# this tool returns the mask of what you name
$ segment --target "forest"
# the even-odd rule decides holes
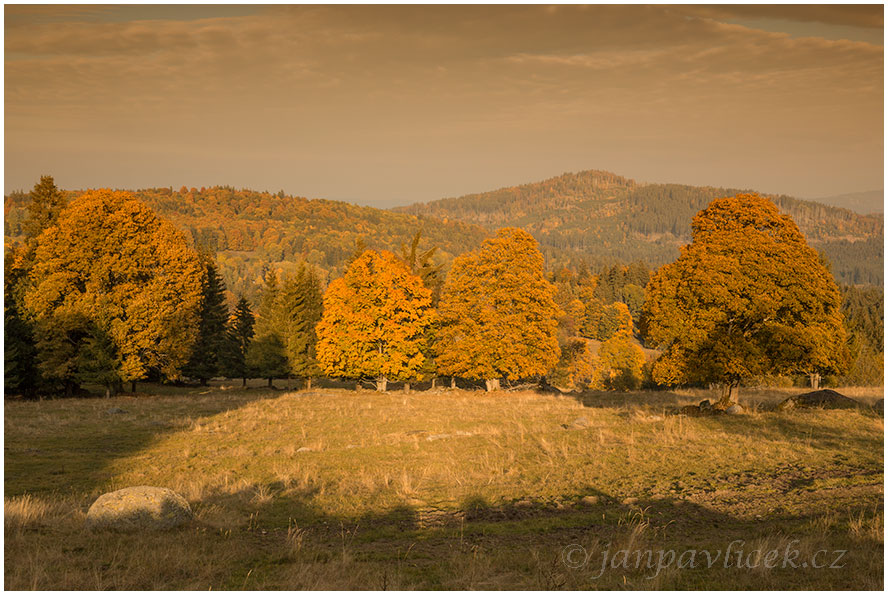
[[[678,247],[689,242],[692,217],[714,199],[737,194],[742,190],[670,184],[643,184],[605,171],[590,170],[566,174],[540,182],[403,207],[395,210],[411,214],[475,223],[489,228],[514,226],[526,229],[536,237],[549,263],[572,263],[579,254],[589,263],[597,266],[643,260],[653,267],[670,262],[678,256]],[[841,283],[882,285],[882,257],[883,215],[860,215],[848,210],[785,196],[767,196],[786,214],[792,217],[813,247],[824,253],[830,261],[837,279]]]
[[[434,382],[440,377],[459,378],[497,390],[501,383],[544,382],[569,390],[591,388],[617,390],[685,385],[813,382],[880,385],[883,354],[882,288],[837,285],[826,260],[809,246],[796,223],[768,198],[743,193],[713,200],[691,218],[692,240],[678,259],[653,270],[643,261],[594,267],[547,264],[536,238],[525,230],[506,226],[485,240],[483,230],[463,223],[431,232],[410,215],[380,214],[377,227],[355,223],[366,211],[326,201],[300,201],[263,193],[254,206],[245,192],[221,210],[268,239],[283,252],[279,236],[272,231],[275,217],[291,221],[290,233],[329,221],[328,232],[286,244],[289,254],[319,237],[337,258],[327,270],[314,261],[274,254],[260,264],[260,281],[252,294],[239,285],[227,289],[220,249],[234,238],[249,241],[236,228],[211,236],[174,226],[136,193],[106,190],[66,194],[46,175],[34,188],[14,224],[20,240],[8,242],[5,261],[5,382],[7,394],[77,394],[84,385],[100,385],[111,395],[144,380],[205,383],[214,377],[298,379],[308,385],[319,376],[372,382],[383,392],[388,383]],[[206,225],[209,191],[175,208]],[[344,222],[356,224],[371,240],[397,249],[369,248]],[[298,209],[311,209],[312,218],[288,219]]]

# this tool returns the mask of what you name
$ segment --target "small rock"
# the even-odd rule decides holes
[[[581,502],[585,505],[593,506],[599,504],[600,500],[599,496],[590,495],[582,498]]]
[[[639,503],[639,499],[635,497],[628,497],[622,500],[622,504],[627,505],[631,505]]]
[[[358,446],[353,444],[350,444],[346,446],[346,449],[349,449],[358,448]]]
[[[149,486],[136,486],[104,494],[97,499],[89,509],[86,520],[87,526],[93,529],[109,529],[123,531],[154,530],[170,529],[183,524],[191,519],[193,515],[188,502],[180,495],[169,489]]]
[[[311,452],[314,450],[309,447],[304,447],[306,446],[302,447],[301,447],[296,451],[297,453],[302,452]]]
[[[572,422],[573,427],[578,428],[584,428],[589,427],[590,423],[589,420],[585,416],[581,416]]]
[[[120,408],[114,407],[113,407],[106,410],[106,414],[114,415],[117,414],[124,414],[128,413],[128,411]]]
[[[733,404],[725,410],[725,413],[729,415],[740,415],[745,413],[745,409],[741,405],[737,404]]]

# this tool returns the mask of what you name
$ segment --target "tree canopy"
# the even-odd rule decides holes
[[[70,381],[76,380],[81,349],[105,349],[104,357],[113,364],[114,373],[123,381],[137,381],[153,370],[169,378],[176,378],[187,361],[196,338],[203,272],[200,260],[180,232],[126,192],[95,190],[78,196],[38,238],[33,269],[29,272],[32,283],[23,299],[36,324],[37,345],[42,371],[50,377]]]
[[[843,326],[840,295],[834,279],[789,216],[782,215],[773,203],[755,194],[739,194],[732,197],[716,199],[693,219],[693,243],[682,248],[679,259],[658,269],[647,286],[644,314],[649,341],[665,351],[652,368],[654,380],[667,385],[691,382],[723,382],[735,387],[741,379],[764,374],[837,372],[847,365],[846,333]]]
[[[544,375],[558,363],[560,353],[557,337],[557,318],[560,313],[554,299],[554,287],[545,279],[543,259],[536,242],[527,232],[513,228],[500,229],[496,238],[486,240],[478,251],[465,254],[455,260],[446,284],[440,305],[439,353],[437,360],[440,373],[488,381],[488,389],[496,388],[499,378],[516,379]]]
[[[423,368],[425,361],[424,352],[428,328],[432,322],[431,291],[423,285],[421,279],[410,271],[404,261],[388,251],[377,252],[368,250],[351,263],[344,276],[330,283],[323,299],[323,316],[317,327],[318,340],[317,355],[321,367],[328,375],[355,378],[376,378],[378,390],[385,390],[388,380],[409,381],[417,376]]]

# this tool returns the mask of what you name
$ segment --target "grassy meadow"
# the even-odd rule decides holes
[[[588,393],[579,396],[459,390],[385,393],[326,388],[290,392],[217,383],[200,389],[141,385],[142,395],[110,398],[5,402],[5,589],[726,589],[881,589],[883,585],[883,418],[867,407],[858,410],[775,412],[772,405],[799,389],[743,390],[740,400],[751,409],[748,415],[693,418],[669,413],[671,409],[711,396],[707,391]],[[103,492],[135,485],[170,487],[190,501],[196,520],[170,532],[131,534],[88,531],[83,524],[90,504]],[[636,563],[602,567],[602,560],[618,551],[651,552],[725,551],[733,541],[734,563],[669,565],[652,570]],[[791,547],[798,567],[735,564],[736,552],[779,551],[779,562]],[[883,395],[879,388],[838,390],[869,405]]]

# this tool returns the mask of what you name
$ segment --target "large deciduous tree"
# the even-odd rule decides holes
[[[440,373],[477,380],[485,380],[488,391],[497,389],[501,378],[514,379],[545,375],[557,364],[560,354],[557,336],[557,318],[559,311],[554,299],[554,287],[545,279],[543,258],[533,237],[525,231],[512,228],[500,229],[496,237],[485,241],[480,250],[463,255],[455,260],[446,283],[440,305],[440,328],[438,332],[438,364]]]
[[[741,379],[764,374],[839,372],[847,365],[846,335],[840,310],[840,294],[832,276],[790,218],[781,214],[772,202],[755,194],[739,194],[733,197],[717,199],[694,217],[692,243],[682,249],[677,261],[660,268],[647,286],[644,316],[649,341],[665,351],[652,368],[655,382],[670,385],[693,382],[719,382],[725,386],[724,402],[733,402]]]
[[[425,363],[424,349],[427,338],[427,330],[432,322],[431,291],[424,286],[420,278],[409,270],[403,261],[390,252],[368,250],[351,263],[344,276],[330,283],[323,299],[323,317],[317,327],[318,340],[317,355],[320,366],[328,375],[355,378],[376,378],[377,390],[384,391],[389,380],[409,381],[420,374]]]
[[[96,190],[85,193],[72,202],[37,238],[33,268],[30,272],[31,284],[24,297],[24,301],[35,322],[39,365],[45,374],[65,382],[69,389],[77,383],[84,350],[95,353],[102,351],[102,361],[107,361],[121,381],[137,382],[153,370],[169,378],[177,377],[187,360],[196,337],[203,270],[198,257],[181,233],[128,193],[108,190]],[[106,379],[111,376],[93,369],[86,375]]]

